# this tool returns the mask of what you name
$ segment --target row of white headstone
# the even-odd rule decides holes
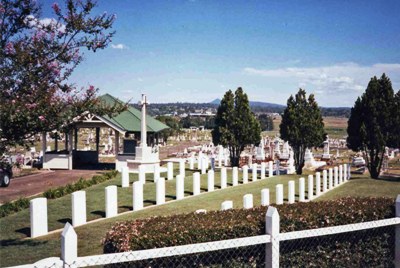
[[[328,170],[323,170],[322,175],[322,185],[321,182],[321,173],[316,171],[315,178],[315,196],[314,193],[314,175],[308,175],[308,199],[305,198],[305,178],[299,178],[299,202],[303,202],[310,201],[319,196],[349,180],[350,178],[350,167],[346,164],[338,167],[330,168]],[[284,193],[283,184],[278,184],[276,187],[276,197],[275,204],[279,205],[284,203]],[[295,181],[288,181],[288,203],[290,204],[295,203]],[[267,206],[270,204],[270,194],[269,189],[261,189],[261,206]],[[249,209],[253,207],[253,194],[247,194],[243,196],[243,209]],[[228,200],[221,203],[221,210],[233,209],[233,201]]]
[[[30,201],[31,237],[36,237],[48,234],[47,205],[47,198],[37,198]],[[72,224],[74,227],[82,225],[87,222],[86,201],[86,191],[78,191],[71,194],[72,210]],[[113,185],[105,188],[105,204],[106,218],[113,217],[118,215],[118,201],[117,186]],[[133,183],[133,211],[144,209],[143,198],[143,186],[145,183],[146,174],[140,165],[139,170],[139,180]],[[155,170],[154,175],[154,181],[156,184],[156,205],[165,204],[165,178],[161,177],[159,170]],[[179,161],[179,175],[176,176],[176,200],[180,200],[184,198],[185,161]],[[196,171],[193,175],[193,195],[197,195],[201,193],[200,173]],[[207,192],[214,191],[214,171],[209,169],[207,179]],[[122,167],[122,187],[129,187],[129,171],[127,167]],[[227,188],[227,167],[221,167],[221,189]],[[232,185],[235,186],[239,184],[239,169],[233,166],[232,173]],[[173,179],[173,162],[167,162],[167,180]],[[249,183],[248,170],[248,166],[242,166],[243,178],[243,184]],[[257,181],[257,165],[254,164],[252,170],[252,181]],[[266,163],[261,163],[261,179],[265,179],[265,169]],[[272,170],[273,166],[272,160],[269,164],[269,177],[273,176]]]

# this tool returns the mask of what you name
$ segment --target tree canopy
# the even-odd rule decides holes
[[[215,126],[212,132],[212,135],[214,144],[219,144],[229,148],[230,152],[231,166],[238,166],[240,154],[247,145],[260,143],[261,136],[261,129],[260,124],[253,113],[251,111],[248,98],[240,86],[234,93],[230,90],[226,92],[218,108],[215,120]]]
[[[379,79],[376,77],[371,78],[366,90],[355,102],[354,106],[351,110],[351,114],[348,123],[347,134],[348,132],[347,144],[349,148],[355,151],[363,151],[370,174],[372,178],[378,178],[380,173],[381,168],[386,146],[391,147],[395,147],[399,146],[400,140],[400,100],[400,90],[395,94],[390,80],[384,73]]]
[[[92,84],[85,88],[78,88],[68,80],[75,68],[83,59],[83,48],[93,52],[106,47],[114,33],[110,30],[116,17],[105,14],[91,16],[95,3],[91,0],[82,1],[74,0],[67,0],[64,6],[59,6],[56,2],[52,6],[54,18],[40,19],[40,5],[35,0],[1,0],[0,7],[0,74],[0,154],[4,153],[9,146],[29,144],[27,139],[40,132],[53,130],[68,126],[79,115],[86,111],[93,112],[98,114],[111,113],[121,110],[125,107],[108,107],[97,99],[97,90]]]
[[[302,170],[304,166],[304,161],[305,149],[313,147],[320,146],[326,137],[323,120],[320,109],[312,93],[307,99],[306,95],[306,91],[300,88],[298,92],[295,96],[291,95],[287,102],[287,106],[283,114],[280,126],[280,132],[281,138],[289,142],[289,144],[292,148],[294,153],[295,166],[297,174],[302,174]]]

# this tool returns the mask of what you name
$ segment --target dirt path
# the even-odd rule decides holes
[[[21,197],[28,197],[34,195],[39,194],[49,189],[64,185],[79,180],[82,176],[85,180],[91,178],[93,175],[103,173],[99,170],[57,170],[55,171],[42,171],[38,174],[34,174],[21,177],[13,178],[10,183],[9,187],[0,187],[0,203],[2,204],[9,201],[17,199]]]

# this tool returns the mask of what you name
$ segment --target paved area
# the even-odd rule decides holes
[[[0,203],[2,204],[9,201],[15,200],[21,197],[28,197],[34,195],[39,194],[49,189],[68,184],[69,183],[77,181],[82,177],[85,179],[90,179],[93,175],[102,173],[104,171],[98,170],[66,170],[46,171],[42,170],[39,174],[34,174],[21,177],[13,178],[10,183],[9,187],[0,187]]]

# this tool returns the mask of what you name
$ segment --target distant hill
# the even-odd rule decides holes
[[[250,101],[250,106],[253,107],[258,107],[275,108],[281,108],[283,109],[287,106],[283,105],[277,104],[265,102],[254,101]],[[221,101],[220,99],[216,99],[210,102],[210,104],[212,104],[219,105]]]

